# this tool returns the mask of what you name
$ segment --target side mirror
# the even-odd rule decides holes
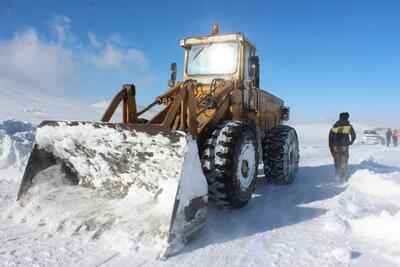
[[[290,116],[290,107],[285,106],[281,108],[282,114],[282,118],[284,121],[288,121]]]
[[[170,71],[170,80],[168,81],[168,85],[169,87],[173,87],[175,85],[176,79],[177,69],[177,65],[174,61],[172,64],[171,62]]]
[[[258,56],[251,56],[250,55],[248,65],[249,63],[249,72],[248,74],[251,79],[252,79],[254,85],[259,88],[259,68],[260,68],[259,64],[259,60]]]

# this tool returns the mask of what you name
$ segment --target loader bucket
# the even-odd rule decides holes
[[[163,258],[178,252],[183,246],[202,226],[206,217],[207,184],[201,169],[196,143],[190,136],[155,124],[139,124],[44,121],[38,126],[34,145],[19,189],[18,200],[23,209],[38,191],[34,189],[37,185],[41,173],[50,167],[58,165],[71,182],[70,188],[87,188],[104,200],[129,207],[132,214],[118,214],[118,219],[127,223],[129,231],[133,231],[133,236],[156,238],[163,244],[156,257]],[[106,214],[113,213],[112,209]]]

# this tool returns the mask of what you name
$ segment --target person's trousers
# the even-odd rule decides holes
[[[349,155],[349,147],[347,146],[334,146],[332,151],[332,155],[334,159],[335,171],[335,173],[336,177],[340,178],[342,182],[344,182],[346,178],[346,174],[348,161]]]

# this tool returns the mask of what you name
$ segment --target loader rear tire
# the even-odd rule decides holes
[[[294,128],[284,125],[279,125],[269,130],[265,139],[263,155],[264,167],[264,171],[266,178],[277,184],[291,184],[294,180],[298,172],[299,154],[299,147],[297,134]]]
[[[209,190],[209,197],[215,201],[218,206],[230,208],[238,208],[244,206],[251,198],[257,174],[258,161],[257,144],[255,136],[249,125],[238,121],[227,121],[220,124],[209,139],[206,140],[202,156],[202,165],[203,171],[207,179]]]

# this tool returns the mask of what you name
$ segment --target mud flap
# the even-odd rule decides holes
[[[207,184],[202,172],[196,143],[191,137],[179,132],[158,125],[80,122],[67,122],[45,121],[38,126],[35,142],[19,189],[18,198],[20,202],[29,201],[30,189],[35,186],[35,176],[49,167],[59,164],[63,170],[73,182],[72,184],[89,188],[104,198],[115,200],[124,199],[125,203],[133,195],[142,197],[140,203],[129,202],[129,206],[134,210],[144,210],[134,205],[145,205],[147,210],[152,210],[156,219],[155,229],[139,229],[134,225],[129,229],[135,229],[142,234],[144,232],[163,240],[164,247],[158,254],[158,258],[164,258],[178,252],[203,226],[206,214],[207,192]]]

